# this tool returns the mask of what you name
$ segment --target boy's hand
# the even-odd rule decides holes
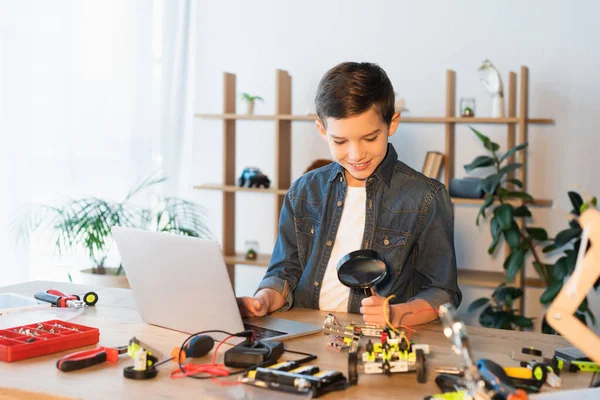
[[[242,317],[258,317],[263,316],[267,314],[269,308],[267,300],[261,296],[255,297],[240,297],[236,298],[237,303]]]
[[[366,298],[362,300],[361,305],[360,312],[363,316],[365,324],[378,326],[385,327],[387,324],[383,313],[384,309],[384,303],[387,298],[380,296],[371,288],[372,296]],[[386,313],[391,321],[391,309],[389,303],[386,306]]]

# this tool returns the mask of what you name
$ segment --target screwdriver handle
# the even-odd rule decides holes
[[[70,300],[81,300],[79,296],[77,295],[67,295],[64,293],[58,290],[52,289],[48,290],[47,289],[46,293],[51,294],[57,296],[66,298]]]
[[[42,301],[48,302],[58,307],[61,307],[61,296],[59,296],[51,294],[44,292],[36,292],[34,296],[35,299]],[[66,307],[66,304],[63,306],[62,307]]]

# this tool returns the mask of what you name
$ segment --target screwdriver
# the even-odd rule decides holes
[[[44,292],[36,292],[34,296],[37,300],[48,302],[52,304],[57,307],[82,308],[86,306],[85,302],[78,300],[73,297],[69,296],[60,296]]]
[[[56,365],[58,369],[64,372],[72,371],[81,369],[106,362],[117,362],[120,355],[126,353],[129,347],[125,346],[115,348],[101,347],[91,350],[80,351],[66,356],[58,360]]]
[[[94,306],[98,301],[98,294],[92,291],[86,293],[82,296],[77,295],[73,294],[74,295],[67,295],[60,291],[54,289],[46,290],[46,293],[62,297],[66,297],[72,300],[82,300],[86,305],[90,306]]]

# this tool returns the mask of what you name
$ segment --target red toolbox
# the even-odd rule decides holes
[[[39,356],[94,344],[99,343],[99,329],[86,326],[58,320],[44,321],[46,322],[37,323],[0,330],[0,361],[10,362]]]

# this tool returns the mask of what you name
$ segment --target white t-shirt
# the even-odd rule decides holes
[[[347,186],[347,193],[343,209],[341,219],[334,244],[321,287],[319,302],[319,310],[338,312],[347,312],[350,289],[342,284],[337,277],[337,266],[340,259],[347,254],[361,248],[362,237],[364,233],[366,206],[366,187],[355,187]]]

